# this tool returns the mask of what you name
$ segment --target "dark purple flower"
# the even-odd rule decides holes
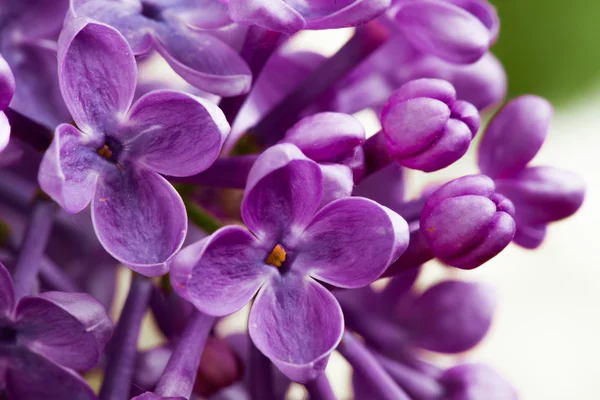
[[[465,154],[480,125],[480,119],[478,111],[472,104],[456,99],[456,93],[452,85],[446,81],[435,79],[418,79],[405,84],[391,95],[382,112],[381,120],[387,151],[394,160],[404,166],[429,172],[447,167]]]
[[[10,126],[7,118],[3,111],[7,108],[12,99],[15,92],[15,82],[14,77],[9,66],[0,54],[0,153],[7,147],[10,135]]]
[[[35,296],[27,296],[16,302],[12,279],[4,266],[0,265],[0,385],[5,384],[9,398],[20,399],[45,399],[52,398],[95,399],[92,389],[72,370],[88,370],[96,365],[112,332],[113,325],[103,306],[87,294],[77,293],[46,292]]]
[[[250,313],[249,326],[250,336],[257,347],[291,378],[302,382],[313,378],[323,371],[329,355],[337,345],[343,332],[343,320],[340,308],[334,297],[317,280],[339,287],[352,288],[366,285],[378,277],[407,247],[408,232],[406,222],[395,213],[368,199],[353,197],[339,199],[318,210],[322,194],[322,174],[318,164],[305,156],[292,144],[279,144],[265,151],[255,163],[249,175],[241,211],[243,220],[250,231],[238,226],[229,226],[221,229],[208,238],[182,250],[171,262],[172,277],[175,289],[200,310],[210,315],[227,315],[246,305],[258,293]]]
[[[495,180],[497,191],[510,199],[515,206],[515,219],[518,226],[514,241],[525,248],[534,248],[540,245],[545,237],[547,224],[570,216],[578,210],[584,201],[585,185],[581,178],[572,172],[552,167],[532,167],[528,165],[541,147],[549,131],[553,110],[551,104],[544,99],[533,95],[525,95],[517,98],[508,103],[492,120],[488,126],[480,144],[478,163],[481,171]]]
[[[72,0],[69,13],[70,17],[87,17],[110,25],[118,29],[128,42],[135,56],[148,54],[154,47],[177,73],[191,84],[203,90],[222,96],[233,96],[246,93],[250,88],[252,78],[250,70],[242,58],[227,44],[222,41],[211,31],[231,24],[226,7],[216,0]]]
[[[245,24],[257,25],[270,30],[277,31],[290,35],[304,29],[330,29],[354,26],[364,23],[378,16],[390,6],[391,0],[302,0],[223,0],[228,4],[230,16],[234,21]]]
[[[59,45],[59,78],[62,92],[73,119],[81,130],[65,123],[57,128],[53,142],[43,159],[39,174],[40,186],[69,213],[77,213],[92,200],[92,218],[99,241],[112,256],[137,271],[149,275],[163,275],[167,270],[165,262],[180,249],[186,234],[187,220],[183,202],[175,190],[160,174],[183,176],[195,174],[209,167],[217,157],[229,128],[221,111],[213,104],[184,93],[166,90],[150,92],[131,106],[137,75],[135,60],[127,43],[118,31],[106,25],[76,18],[61,33]]]

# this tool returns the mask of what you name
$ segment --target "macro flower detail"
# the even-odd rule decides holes
[[[242,205],[242,218],[249,230],[236,226],[224,227],[209,237],[182,250],[170,263],[173,288],[204,313],[217,316],[229,314],[241,308],[257,294],[249,316],[249,333],[256,347],[269,358],[291,379],[301,382],[313,379],[324,370],[329,355],[337,345],[343,332],[343,319],[339,305],[333,296],[319,281],[342,288],[364,287],[375,279],[407,248],[408,230],[406,222],[392,211],[368,199],[353,197],[339,199],[318,210],[322,192],[322,175],[319,166],[290,144],[279,144],[265,151],[255,163],[249,175]]]
[[[290,0],[225,0],[229,8],[229,14],[234,21],[245,24],[257,25],[267,29],[284,33],[290,35],[304,29],[329,29],[353,26],[364,23],[376,17],[382,13],[389,7],[391,0],[343,0],[333,1],[311,0],[306,1]]]
[[[546,236],[547,224],[568,217],[576,212],[582,205],[585,193],[585,183],[574,173],[558,168],[546,166],[533,167],[528,165],[540,149],[549,131],[553,110],[551,104],[544,99],[531,95],[525,95],[508,102],[488,125],[479,147],[478,162],[481,171],[494,179],[498,192],[510,199],[515,207],[515,218],[517,225],[515,243],[527,248],[537,248]]]
[[[121,32],[128,42],[136,56],[148,54],[152,49],[156,49],[179,75],[195,87],[220,96],[234,96],[249,92],[252,77],[250,70],[241,56],[226,43],[220,39],[214,30],[228,26],[232,23],[228,16],[226,7],[216,0],[72,0],[69,17],[87,17],[112,26]]]
[[[0,54],[0,152],[5,149],[8,144],[10,135],[10,126],[7,118],[3,111],[6,109],[11,101],[15,91],[15,84],[14,77],[8,65]]]
[[[86,370],[95,366],[98,362],[105,346],[112,333],[112,323],[103,306],[87,294],[79,293],[46,292],[36,296],[26,296],[17,302],[11,277],[5,267],[0,263],[0,365],[0,383],[4,384],[9,398],[39,400],[51,398],[94,399],[93,391],[74,370]]]
[[[164,274],[167,270],[165,263],[182,245],[187,229],[187,220],[183,202],[175,190],[160,174],[183,176],[195,174],[209,167],[219,154],[229,127],[220,110],[212,103],[181,92],[162,90],[149,93],[131,105],[136,83],[137,70],[133,54],[124,38],[114,28],[85,19],[75,19],[63,30],[59,43],[59,81],[65,101],[78,128],[64,123],[58,127],[52,144],[44,156],[38,178],[41,187],[69,213],[78,213],[92,201],[92,218],[99,241],[112,256],[140,273],[153,276]]]

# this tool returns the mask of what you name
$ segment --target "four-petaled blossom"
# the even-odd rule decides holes
[[[233,96],[245,93],[250,89],[252,79],[250,69],[240,55],[210,31],[225,27],[232,23],[227,14],[227,7],[215,0],[72,0],[69,13],[69,17],[87,17],[112,26],[119,30],[127,40],[136,56],[148,54],[154,47],[182,78],[198,88],[222,96]]]
[[[8,144],[10,133],[10,126],[7,118],[3,111],[6,109],[11,101],[15,91],[15,82],[14,77],[8,65],[0,54],[0,153],[4,150]]]
[[[228,4],[230,16],[234,21],[245,24],[257,25],[270,30],[277,31],[290,35],[304,29],[330,29],[354,26],[364,23],[378,16],[388,8],[391,2],[390,0],[341,0],[333,1],[311,0],[222,0]]]
[[[133,269],[148,276],[162,275],[168,270],[164,263],[181,248],[187,229],[187,220],[184,205],[178,193],[160,174],[183,176],[195,174],[209,167],[218,156],[229,127],[221,111],[211,103],[184,93],[165,90],[150,92],[131,105],[136,83],[137,70],[132,51],[120,33],[112,27],[81,18],[73,20],[64,28],[59,41],[59,77],[62,94],[78,129],[68,123],[58,126],[51,146],[45,154],[39,173],[39,185],[69,213],[79,212],[92,202],[92,218],[99,241],[112,256]]]
[[[105,345],[112,334],[112,321],[101,304],[86,293],[45,292],[36,296],[26,296],[17,302],[11,277],[5,267],[0,263],[0,385],[7,390],[8,398],[15,399],[41,400],[50,398],[95,399],[93,391],[74,370],[86,370],[95,366],[101,357]]]
[[[577,174],[558,168],[545,166],[533,167],[528,165],[541,147],[549,131],[553,110],[551,104],[543,98],[531,95],[525,95],[510,101],[492,120],[488,126],[479,147],[478,162],[481,171],[494,179],[497,191],[510,199],[515,206],[515,219],[517,226],[514,242],[526,248],[536,248],[543,242],[549,223],[568,217],[577,211],[583,203],[585,192],[585,184]]]
[[[249,320],[249,333],[256,346],[293,380],[303,382],[314,378],[324,370],[329,355],[341,340],[344,325],[340,307],[334,297],[319,281],[338,287],[353,288],[364,286],[378,278],[390,263],[402,253],[408,244],[408,228],[406,222],[394,212],[368,199],[356,197],[338,199],[318,210],[322,192],[322,175],[318,164],[304,155],[293,144],[279,144],[265,151],[254,164],[248,178],[241,210],[243,220],[249,230],[236,226],[222,228],[209,237],[182,250],[170,263],[173,287],[200,310],[210,315],[227,315],[240,309],[258,293],[251,310]]]

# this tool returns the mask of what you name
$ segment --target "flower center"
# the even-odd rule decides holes
[[[266,260],[266,263],[273,266],[280,268],[286,259],[286,252],[282,245],[277,244],[269,255]]]
[[[144,1],[142,1],[142,7],[141,14],[145,17],[149,19],[157,21],[161,21],[162,19],[161,13],[161,9],[155,5]]]
[[[123,148],[121,144],[109,137],[106,137],[104,145],[99,149],[98,148],[97,153],[102,157],[108,161],[116,164],[119,160],[119,156]]]

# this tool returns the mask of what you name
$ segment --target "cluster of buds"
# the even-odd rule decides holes
[[[585,187],[577,175],[557,168],[528,166],[548,134],[553,107],[545,100],[529,94],[512,100],[499,110],[483,132],[478,151],[479,174],[459,177],[406,201],[404,176],[412,170],[431,172],[446,168],[467,153],[487,111],[503,102],[507,85],[504,69],[488,50],[500,33],[496,10],[485,0],[2,0],[0,8],[0,398],[25,400],[230,399],[274,400],[285,398],[292,382],[303,384],[311,400],[337,399],[325,372],[331,354],[336,350],[352,365],[353,398],[383,400],[513,400],[519,396],[511,384],[488,365],[472,362],[441,368],[421,352],[461,353],[478,345],[490,328],[497,301],[493,286],[447,279],[423,291],[415,283],[424,263],[435,259],[451,268],[470,270],[482,266],[513,242],[530,250],[542,244],[550,223],[573,215],[583,203]],[[284,45],[299,31],[356,27],[352,37],[330,58]],[[132,270],[131,286],[117,322],[111,318],[119,267]],[[138,351],[138,339],[147,333],[141,320],[150,310],[164,339],[160,347]],[[360,121],[351,114],[366,108],[378,112],[382,130],[368,138]],[[182,81],[145,79],[156,65],[155,52]],[[220,328],[231,318],[247,318],[247,328],[225,336]],[[95,391],[90,384],[97,369],[103,376]]]

